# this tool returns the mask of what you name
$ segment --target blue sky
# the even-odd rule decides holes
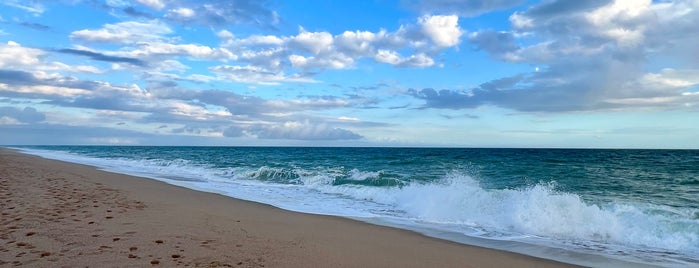
[[[0,0],[0,145],[42,144],[348,146],[562,147],[602,148],[699,148],[699,2],[692,0],[664,1],[635,0],[543,1],[505,0],[483,1],[462,0],[288,1],[235,0],[227,1],[157,0],[89,0],[27,1]]]

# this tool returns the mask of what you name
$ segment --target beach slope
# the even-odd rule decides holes
[[[409,231],[373,225],[344,218],[304,214],[286,211],[262,204],[182,188],[153,180],[106,172],[87,166],[40,158],[0,148],[0,266],[65,267],[148,267],[152,266],[227,267],[565,267],[570,265],[523,255],[459,244],[428,237]]]

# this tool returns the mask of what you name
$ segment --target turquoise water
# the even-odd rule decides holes
[[[27,152],[53,158],[93,165],[112,171],[148,177],[191,188],[269,204],[294,211],[350,217],[377,223],[415,230],[444,238],[592,266],[617,266],[621,264],[671,266],[699,266],[699,150],[586,150],[564,149],[442,149],[420,148],[314,148],[260,147],[132,147],[44,146],[20,148]]]

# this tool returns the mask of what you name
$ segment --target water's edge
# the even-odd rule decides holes
[[[314,214],[346,218],[370,224],[412,231],[430,237],[472,246],[487,248],[509,252],[576,265],[592,267],[662,267],[656,265],[613,258],[605,255],[582,252],[543,245],[533,244],[517,241],[492,239],[470,236],[462,233],[432,229],[427,225],[421,225],[413,223],[409,225],[398,221],[382,218],[348,216],[320,213],[311,213],[273,205],[256,200],[250,200],[229,195],[222,191],[216,191],[212,189],[196,187],[196,185],[164,176],[151,176],[144,174],[132,173],[104,166],[65,159],[51,155],[43,155],[38,151],[28,150],[24,148],[6,147],[6,148],[21,153],[38,156],[43,158],[90,166],[103,171],[155,180],[169,184],[197,191],[217,194],[231,198],[269,205],[284,210],[307,214]]]

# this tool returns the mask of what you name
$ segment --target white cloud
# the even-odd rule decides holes
[[[12,7],[20,9],[35,14],[33,15],[38,15],[42,14],[45,10],[44,6],[40,3],[36,1],[27,1],[9,0],[5,0],[7,1],[2,1],[2,4]]]
[[[193,10],[188,8],[181,7],[183,8],[172,9],[171,8],[165,16],[167,17],[174,18],[181,20],[190,20],[194,18],[196,14],[197,13]]]
[[[337,118],[338,120],[345,121],[356,122],[360,122],[361,120],[359,118],[353,117],[341,116]]]
[[[412,55],[409,57],[404,58],[400,56],[397,52],[388,50],[379,50],[375,56],[374,59],[379,62],[387,63],[395,66],[404,67],[429,67],[435,64],[434,60],[425,54],[423,53]]]
[[[9,41],[5,44],[0,44],[0,68],[20,68],[24,66],[32,66],[40,63],[40,57],[45,54],[42,50],[31,48],[24,47],[17,43],[13,41]]]
[[[211,71],[217,73],[221,79],[236,82],[269,85],[275,85],[284,82],[299,82],[304,83],[315,82],[314,80],[296,75],[286,76],[284,73],[271,71],[257,66],[239,66],[221,65],[210,68]]]
[[[309,32],[302,28],[301,28],[299,34],[290,38],[289,40],[291,45],[296,45],[302,50],[317,55],[324,51],[332,49],[333,37],[330,33],[326,32]]]
[[[236,60],[237,56],[227,49],[223,48],[212,48],[207,46],[192,44],[175,44],[160,42],[152,42],[148,43],[144,42],[139,44],[137,48],[129,51],[121,51],[112,53],[115,55],[126,57],[139,58],[144,58],[164,56],[187,56],[200,59],[219,60]]]
[[[22,124],[16,119],[11,117],[5,116],[1,116],[0,119],[0,125],[17,125]]]
[[[0,83],[0,92],[4,91],[8,92],[12,92],[28,94],[49,95],[59,96],[64,97],[71,97],[90,94],[90,91],[82,89],[62,86],[42,85],[35,85],[25,86],[21,85],[10,88],[7,84]]]
[[[229,31],[225,29],[218,31],[217,34],[217,35],[220,39],[225,40],[229,40],[234,38],[235,36]]]
[[[458,24],[458,16],[454,15],[442,16],[437,15],[429,16],[427,15],[419,18],[418,23],[421,27],[424,34],[430,38],[438,47],[451,47],[459,44],[461,35],[463,33]]]
[[[172,33],[172,31],[168,26],[157,20],[152,20],[147,22],[129,21],[112,24],[105,24],[102,29],[94,30],[85,29],[72,32],[70,36],[71,39],[87,42],[109,43],[120,44],[134,44],[142,42],[150,42],[162,39],[164,35]]]
[[[379,50],[376,55],[375,58],[377,61],[390,64],[393,65],[397,65],[401,63],[401,59],[400,57],[396,51],[386,50]]]
[[[161,0],[136,0],[136,2],[156,10],[160,10],[164,8],[165,7],[165,3]]]
[[[610,4],[585,14],[585,18],[598,30],[600,34],[614,40],[620,46],[624,47],[640,45],[643,41],[646,24],[649,20],[654,20],[654,16],[651,11],[650,7],[652,3],[651,0],[623,0],[625,1],[616,0]]]
[[[381,33],[377,34],[367,31],[346,31],[336,37],[334,42],[338,50],[345,52],[349,55],[355,56],[364,56],[372,54],[374,49],[377,38],[382,35]]]
[[[262,66],[270,70],[279,70],[285,66],[289,66],[306,71],[312,69],[345,69],[354,68],[356,63],[363,58],[373,59],[377,62],[389,64],[399,67],[428,67],[436,65],[433,57],[443,49],[458,46],[464,31],[458,26],[458,16],[424,16],[417,19],[417,24],[409,25],[404,25],[394,32],[389,32],[383,29],[376,32],[364,31],[345,31],[335,36],[326,31],[312,32],[300,27],[299,34],[291,36],[255,35],[240,39],[229,39],[224,42],[224,46],[239,55],[241,60],[253,66]]]
[[[43,71],[60,71],[80,73],[84,73],[99,74],[104,72],[98,68],[94,66],[82,65],[69,65],[59,62],[52,62],[45,65],[37,66],[36,69]]]
[[[306,57],[298,55],[290,55],[289,60],[291,64],[294,68],[305,69],[303,70],[312,69],[345,69],[351,67],[354,63],[353,59],[342,54],[336,53],[338,54],[333,54],[329,57],[316,57],[312,56]]]

